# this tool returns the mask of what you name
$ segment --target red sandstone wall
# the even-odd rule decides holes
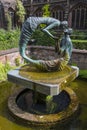
[[[20,59],[20,62],[22,62],[22,59],[18,51],[18,49],[10,49],[12,50],[0,51],[0,63],[1,61],[4,65],[7,61],[8,62],[12,65],[15,65],[15,59],[18,58]]]

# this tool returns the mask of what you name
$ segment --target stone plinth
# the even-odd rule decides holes
[[[73,66],[69,67],[68,65],[63,71],[49,72],[44,72],[36,71],[35,68],[31,67],[28,65],[17,69],[9,71],[7,77],[8,77],[8,81],[11,81],[12,82],[26,87],[37,92],[39,92],[46,95],[50,95],[52,96],[57,95],[72,81],[78,76],[79,70],[77,67]]]

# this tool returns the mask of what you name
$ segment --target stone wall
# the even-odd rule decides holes
[[[87,50],[83,50],[73,49],[73,51],[71,59],[71,63],[76,65],[81,69],[87,69]]]
[[[19,53],[17,48],[8,50],[2,51],[0,51],[0,63],[1,61],[4,65],[7,61],[8,62],[12,65],[15,65],[17,63],[15,62],[16,58],[19,58],[20,60],[21,63],[22,61],[22,59]]]
[[[50,60],[58,58],[58,54],[56,53],[55,52],[55,48],[53,47],[37,46],[30,46],[29,48],[28,46],[27,55],[30,55],[28,56],[34,59],[37,59]],[[87,50],[81,50],[73,49],[72,58],[71,56],[70,64],[76,65],[77,66],[81,69],[87,69]],[[15,49],[13,49],[4,51],[0,51],[0,62],[4,63],[4,65],[7,61],[10,62],[11,65],[15,65],[15,59],[18,58],[19,58],[21,63],[23,60],[20,55],[17,48]]]

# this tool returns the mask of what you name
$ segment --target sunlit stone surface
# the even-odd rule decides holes
[[[78,67],[72,66],[71,67],[67,66],[63,71],[49,72],[43,72],[39,71],[35,68],[30,66],[24,66],[19,69],[17,69],[9,71],[8,76],[8,80],[15,83],[26,87],[32,90],[34,90],[43,94],[54,96],[52,95],[58,95],[67,85],[68,84],[72,81],[78,76],[79,72],[79,71]]]

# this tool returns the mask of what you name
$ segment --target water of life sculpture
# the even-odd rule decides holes
[[[70,37],[71,32],[72,34],[72,29],[68,28],[68,24],[67,21],[60,22],[59,20],[52,18],[48,18],[50,17],[44,18],[40,17],[40,18],[35,17],[31,17],[26,20],[26,21],[23,26],[20,38],[19,46],[19,50],[21,55],[29,64],[27,64],[17,69],[9,71],[7,77],[8,75],[8,80],[16,84],[23,86],[21,89],[10,96],[8,102],[8,106],[9,110],[14,117],[19,120],[20,120],[26,124],[41,125],[53,125],[60,122],[65,120],[72,116],[77,110],[78,108],[78,100],[76,94],[68,87],[67,87],[78,75],[79,71],[78,67],[72,66],[67,65],[71,57],[72,51],[72,43]],[[30,57],[25,54],[27,45],[31,38],[32,34],[38,26],[43,23],[47,25],[44,29],[41,30],[45,33],[46,33],[57,41],[59,39],[58,38],[52,35],[49,31],[49,29],[51,29],[57,26],[61,26],[64,28],[62,37],[60,43],[58,43],[58,49],[57,47],[58,52],[62,55],[62,57],[55,60],[43,61],[45,60],[34,60],[30,58]]]

